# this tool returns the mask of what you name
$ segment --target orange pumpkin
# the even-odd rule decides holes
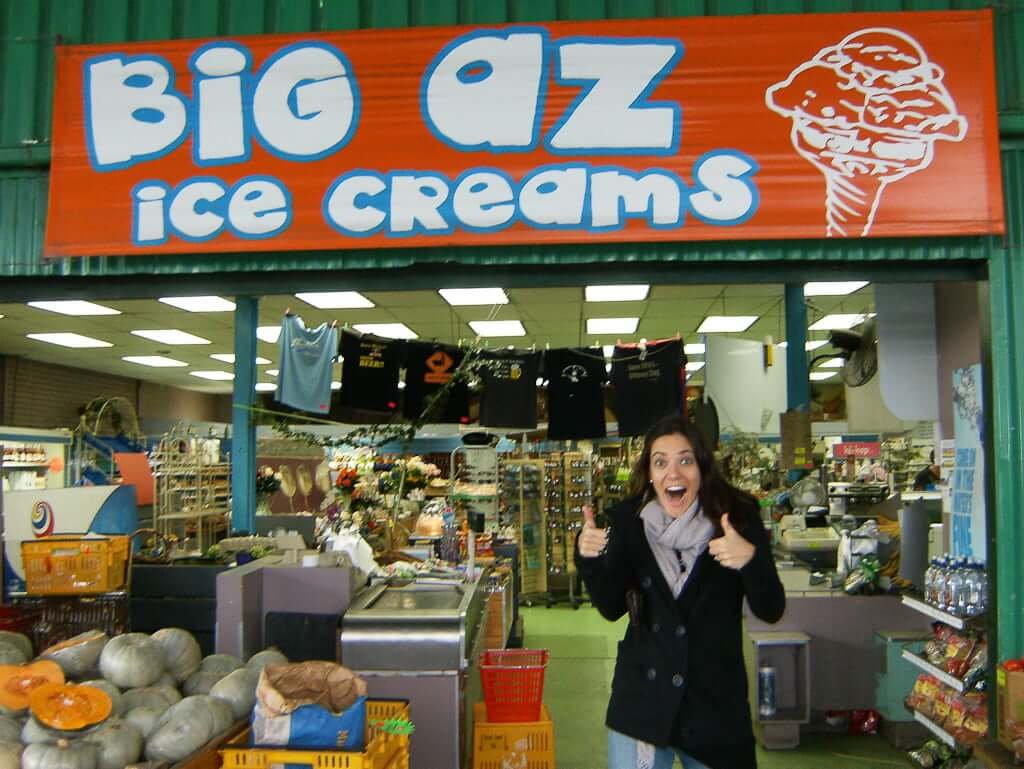
[[[24,711],[29,705],[29,696],[34,689],[46,684],[63,684],[65,680],[63,671],[57,663],[47,660],[40,661],[14,666],[0,664],[0,707],[12,712]]]
[[[34,689],[29,696],[29,707],[33,716],[44,726],[64,731],[76,731],[101,723],[110,716],[113,708],[110,696],[101,689],[85,685],[46,683]]]

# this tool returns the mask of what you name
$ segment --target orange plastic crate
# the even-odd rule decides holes
[[[31,595],[67,595],[104,593],[125,587],[130,549],[130,536],[114,536],[99,538],[89,538],[74,536],[52,536],[20,543],[27,591]]]
[[[508,649],[504,650],[487,650],[483,652],[480,669],[488,722],[533,722],[540,718],[545,673],[548,657],[548,650]]]
[[[371,725],[376,721],[396,718],[408,720],[409,716],[408,702],[404,700],[371,700],[366,701],[367,732],[365,749],[361,752],[337,750],[304,748],[250,747],[248,727],[219,750],[223,761],[222,769],[278,769],[282,766],[308,766],[314,769],[409,769],[409,736],[383,732]]]
[[[526,769],[556,769],[554,731],[548,709],[542,705],[540,719],[532,722],[511,723],[507,722],[493,723],[487,720],[485,703],[475,703],[474,712],[473,769],[506,769],[510,767],[522,767]]]

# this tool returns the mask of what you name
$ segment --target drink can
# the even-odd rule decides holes
[[[765,665],[760,667],[758,671],[758,710],[760,718],[771,718],[775,716],[777,711],[776,688],[777,671],[775,667]]]

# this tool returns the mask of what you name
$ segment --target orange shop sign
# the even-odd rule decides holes
[[[618,241],[655,241],[1003,233],[991,13],[983,11],[678,19],[386,30],[58,47],[51,182],[45,254],[51,256]]]

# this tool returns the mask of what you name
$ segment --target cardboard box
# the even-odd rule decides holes
[[[996,692],[998,731],[998,740],[1006,748],[1012,750],[1012,742],[1010,732],[1010,722],[1024,723],[1024,672],[1009,672],[1000,667],[997,671]]]

